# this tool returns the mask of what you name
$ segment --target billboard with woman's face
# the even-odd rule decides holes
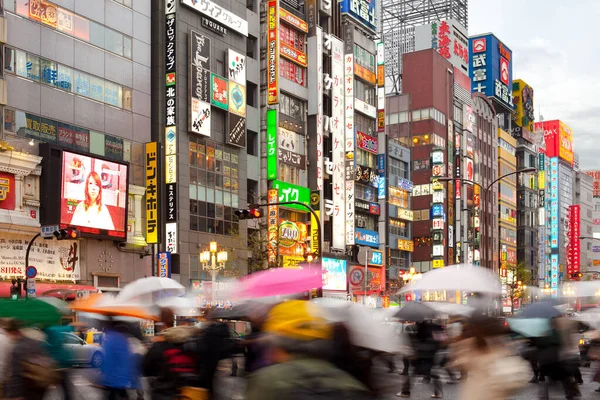
[[[63,151],[62,162],[60,224],[78,227],[81,232],[117,238],[126,238],[127,199],[128,177],[127,165],[84,155]]]

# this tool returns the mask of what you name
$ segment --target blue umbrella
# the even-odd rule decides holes
[[[555,307],[556,303],[555,301],[542,301],[530,305],[524,308],[522,312],[517,315],[517,317],[522,318],[554,318],[562,315],[561,311]]]
[[[520,334],[525,337],[541,337],[548,336],[551,330],[550,321],[548,318],[508,318],[507,321],[510,328],[513,331]]]

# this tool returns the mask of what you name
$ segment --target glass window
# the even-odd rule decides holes
[[[89,75],[79,71],[75,71],[74,73],[75,93],[86,97],[90,97],[90,79]]]
[[[38,56],[27,54],[26,71],[27,69],[27,77],[35,81],[40,81],[40,59]]]
[[[74,72],[71,68],[58,64],[58,73],[56,82],[56,86],[61,89],[67,90],[68,91],[72,91],[73,87]]]
[[[105,49],[119,55],[123,55],[123,35],[110,29],[105,28]]]
[[[111,105],[121,108],[123,104],[122,99],[122,87],[119,85],[106,81],[105,80],[104,87],[104,102]]]
[[[89,21],[89,42],[97,46],[104,48],[105,38],[105,31],[104,33],[105,28],[99,24]]]
[[[57,65],[53,62],[42,58],[40,60],[41,82],[42,83],[50,85],[55,86],[58,76]]]
[[[15,71],[15,50],[11,49],[12,48],[5,47],[4,62],[4,67],[6,71],[14,73]]]
[[[127,110],[132,110],[132,90],[128,88],[123,88],[123,108]]]
[[[131,38],[127,36],[123,36],[123,56],[131,59],[132,57],[132,40]]]
[[[103,102],[104,100],[104,80],[102,79],[90,76],[89,78],[90,86],[90,97],[95,100],[97,100]]]

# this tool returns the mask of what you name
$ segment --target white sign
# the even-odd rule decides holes
[[[432,248],[432,256],[435,257],[443,257],[444,255],[444,246],[442,245],[433,245]]]
[[[448,230],[448,246],[449,248],[453,248],[454,246],[454,226],[450,224],[449,223]]]
[[[344,79],[345,87],[344,91],[345,97],[345,149],[346,155],[350,155],[354,156],[355,146],[354,117],[354,58],[353,54],[344,54]],[[354,176],[353,179],[345,181],[345,203],[346,209],[344,217],[346,218],[346,245],[355,245],[355,225],[354,202]],[[354,160],[345,160],[353,164]]]
[[[36,279],[34,278],[27,278],[27,298],[35,298],[36,296]]]
[[[345,177],[344,175],[345,161],[344,126],[343,122],[345,109],[344,104],[344,75],[343,42],[336,37],[330,36],[331,42],[331,75],[333,82],[331,91],[332,101],[332,121],[331,125],[332,148],[332,199],[333,203],[332,214],[333,231],[338,233],[345,232]],[[345,236],[341,234],[333,235],[331,247],[335,249],[345,249]]]
[[[173,223],[169,223],[165,224],[166,249],[167,252],[170,252],[175,255],[178,251],[177,222]]]
[[[191,104],[190,111],[191,115],[190,122],[190,131],[199,134],[210,137],[211,135],[211,107],[209,103],[199,100],[191,96]]]
[[[209,0],[181,0],[181,3],[196,10],[201,13],[211,18],[220,24],[225,26],[235,31],[244,36],[248,37],[248,22],[243,18],[239,17],[222,7]]]
[[[74,281],[80,279],[80,245],[79,241],[60,240],[62,241],[37,239],[32,245],[29,257],[29,264],[37,268],[37,278],[61,281]],[[27,246],[32,236],[5,232],[0,232],[0,276],[22,278],[25,274],[25,255]]]
[[[228,57],[227,74],[227,78],[231,81],[233,81],[245,86],[246,86],[246,57],[243,55],[231,49],[228,49]]]
[[[427,49],[434,49],[461,71],[468,76],[469,74],[469,42],[466,34],[467,30],[457,21],[453,19],[449,19],[444,21],[439,21],[415,27],[415,51]]]
[[[432,228],[436,230],[443,230],[444,228],[444,219],[440,218],[437,218],[432,220]]]
[[[42,238],[54,238],[54,232],[59,231],[59,225],[51,225],[49,226],[42,226],[40,229],[40,233]]]
[[[317,126],[316,138],[317,142],[317,153],[316,164],[317,176],[316,189],[322,192],[324,183],[323,160],[323,137],[324,133],[323,118],[323,96],[324,92],[323,73],[323,41],[322,28],[317,26],[316,29],[316,36],[309,38],[309,45],[313,45],[309,48],[315,50],[316,74],[317,100],[317,116],[316,120]]]
[[[354,106],[355,110],[365,115],[374,119],[378,118],[377,117],[377,111],[376,107],[369,104],[359,99],[355,98],[354,101]]]

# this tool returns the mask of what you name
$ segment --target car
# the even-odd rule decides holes
[[[92,330],[88,330],[85,334],[85,340],[88,344],[97,346],[101,345],[104,337],[104,333],[101,331]]]
[[[89,344],[78,336],[71,333],[63,333],[63,344],[70,354],[72,358],[72,363],[75,365],[88,365],[94,368],[98,368],[102,365],[104,358],[104,350],[99,346]]]

